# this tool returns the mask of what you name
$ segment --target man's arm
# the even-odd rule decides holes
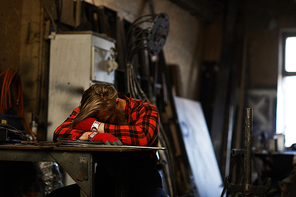
[[[83,133],[79,139],[80,140],[88,140],[89,139],[88,136],[93,132],[87,132]],[[97,131],[100,133],[104,133],[104,123],[101,123]]]
[[[65,138],[78,139],[82,140],[85,138],[81,136],[86,136],[87,138],[88,134],[86,133],[91,133],[81,130],[73,129],[72,124],[71,124],[73,120],[74,120],[76,116],[79,111],[79,107],[77,107],[65,121],[58,127],[57,128],[54,133],[53,140],[56,141],[57,141],[57,138]]]
[[[159,127],[159,118],[157,108],[153,105],[149,104],[145,104],[144,107],[141,108],[139,112],[134,112],[129,116],[137,116],[137,118],[136,122],[132,125],[114,125],[106,123],[105,124],[104,128],[104,132],[109,133],[117,137],[124,144],[128,145],[147,146],[155,145],[155,141],[156,141],[158,137]]]
[[[128,145],[147,146],[155,145],[158,136],[159,128],[159,120],[157,108],[153,105],[147,103],[139,112],[131,114],[131,116],[135,115],[137,118],[136,122],[132,125],[114,125],[106,123],[102,123],[98,129],[99,133],[105,133],[103,132],[109,133],[117,137],[124,144]],[[91,132],[81,130],[73,129],[71,124],[74,119],[79,111],[79,108],[76,108],[63,124],[56,129],[54,133],[54,142],[58,138],[67,138],[84,140],[88,140],[88,136]]]

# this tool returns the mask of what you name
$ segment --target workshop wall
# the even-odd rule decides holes
[[[246,36],[249,43],[249,64],[250,74],[249,82],[252,88],[271,88],[276,89],[277,83],[278,59],[278,37],[280,28],[296,28],[296,12],[295,14],[296,5],[295,1],[286,0],[282,1],[271,0],[264,0],[258,1],[254,0],[244,1],[244,11],[243,9]]]
[[[1,64],[1,71],[3,71],[8,67],[10,67],[17,68],[19,64],[20,60],[19,58],[20,54],[20,49],[21,41],[20,43],[21,30],[21,26],[22,18],[20,17],[22,13],[22,0],[18,0],[10,2],[6,1],[1,3],[0,10],[0,14],[1,18],[0,22],[2,29],[0,32],[0,35],[2,39],[0,39],[1,49],[1,54],[0,52],[1,60],[0,58]]]
[[[19,0],[1,2],[0,11],[1,18],[0,23],[3,28],[0,32],[0,72],[4,72],[8,68],[19,69],[23,84],[25,111],[38,115],[38,111],[46,104],[46,87],[48,64],[48,51],[49,43],[44,39],[44,35],[48,32],[49,19],[44,10],[41,1]],[[191,99],[198,100],[198,89],[201,85],[199,83],[200,65],[202,61],[208,61],[219,62],[220,59],[223,28],[223,16],[219,16],[212,23],[208,24],[203,23],[186,11],[168,0],[154,1],[153,2],[155,13],[168,12],[170,19],[170,31],[164,49],[164,53],[167,64],[176,65],[179,67],[181,80],[181,96]],[[280,28],[296,27],[296,23],[295,2],[290,0],[279,1],[273,0],[263,0],[261,1],[251,0],[244,1],[239,14],[243,16],[243,25],[245,36],[248,41],[249,48],[247,77],[249,88],[271,88],[276,90],[277,81],[278,59],[278,35]],[[149,7],[150,1],[116,0],[86,0],[90,3],[94,3],[97,6],[104,6],[116,11],[121,17],[131,22],[141,15],[147,14],[151,12]],[[54,4],[53,0],[46,1],[46,3],[50,10],[56,9],[49,5]],[[45,92],[42,96],[40,92]],[[43,117],[44,122],[47,117]]]
[[[43,19],[40,18],[43,10],[39,2],[40,1],[18,0],[13,1],[5,1],[1,3],[1,16],[5,19],[0,21],[2,25],[3,29],[0,33],[1,37],[1,50],[0,54],[1,58],[0,61],[1,67],[0,71],[3,72],[8,68],[12,68],[19,71],[23,84],[23,88],[25,100],[25,105],[27,109],[32,109],[29,111],[35,112],[35,107],[36,105],[34,101],[38,95],[37,91],[38,79],[38,68],[42,58],[40,55],[41,45],[43,37],[40,31],[43,23]]]
[[[0,43],[0,74],[10,68],[18,71],[22,81],[24,104],[24,110],[28,118],[28,123],[30,123],[33,116],[39,119],[40,126],[44,128],[46,123],[46,114],[45,112],[47,95],[46,97],[47,72],[46,67],[48,47],[43,36],[44,30],[43,7],[40,1],[20,0],[15,0],[11,1],[5,1],[1,2],[0,13],[1,18],[0,23],[2,27],[0,34],[1,38]]]
[[[163,49],[165,58],[167,64],[178,65],[180,69],[181,83],[183,87],[181,90],[181,95],[187,98],[195,99],[197,91],[198,75],[198,70],[201,60],[201,54],[203,43],[202,44],[203,32],[203,27],[201,22],[187,11],[179,7],[173,3],[167,0],[154,0],[152,1],[156,15],[157,14],[163,12],[168,12],[170,23],[169,33],[165,45]],[[150,5],[150,1],[140,0],[142,1],[124,0],[119,1],[117,0],[86,0],[90,3],[94,2],[96,6],[104,6],[116,11],[119,16],[131,22],[132,22],[141,15],[151,14]]]
[[[1,40],[0,43],[0,71],[1,73],[10,68],[18,70],[22,80],[24,96],[24,110],[28,115],[30,124],[32,115],[38,119],[39,129],[41,128],[39,139],[45,139],[42,130],[46,130],[47,111],[46,113],[47,97],[48,65],[49,42],[48,37],[50,19],[43,7],[42,1],[52,14],[55,19],[55,0],[36,1],[26,0],[1,1],[0,12],[1,18],[0,23],[4,29],[0,31]],[[179,66],[182,88],[180,88],[182,96],[193,99],[196,97],[198,78],[198,70],[201,58],[203,31],[202,23],[188,12],[167,0],[158,1],[154,0],[153,2],[155,13],[167,12],[170,18],[170,29],[168,38],[164,47],[164,52],[166,63]],[[119,1],[115,0],[95,1],[89,0],[89,3],[93,3],[97,6],[104,6],[117,12],[119,16],[132,23],[138,17],[142,15],[151,13],[149,6],[149,1],[141,0],[142,1],[125,0]]]
[[[247,91],[245,96],[246,100],[245,104],[246,106],[254,109],[254,118],[253,133],[255,140],[264,131],[271,139],[276,131],[276,113],[278,69],[279,53],[278,49],[279,39],[279,33],[281,28],[296,28],[296,12],[295,14],[296,5],[295,1],[285,0],[284,1],[268,0],[257,1],[253,0],[247,0],[249,1],[244,1],[241,13],[243,14],[244,30],[245,34],[244,34],[248,47],[248,54],[244,63],[246,64],[246,87]]]

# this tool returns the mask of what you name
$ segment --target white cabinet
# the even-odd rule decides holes
[[[54,130],[69,116],[73,109],[79,106],[82,94],[91,84],[98,82],[106,82],[114,85],[114,79],[115,71],[108,72],[108,59],[111,59],[110,50],[111,48],[115,48],[115,41],[111,39],[92,32],[70,32],[66,34],[52,34],[51,37],[50,56],[49,79],[48,106],[48,116],[47,141],[52,141]]]

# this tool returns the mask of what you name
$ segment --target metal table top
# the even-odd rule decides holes
[[[79,144],[64,143],[44,142],[39,142],[37,143],[24,143],[8,144],[0,145],[0,149],[10,149],[27,150],[25,149],[34,150],[42,150],[63,151],[80,151],[94,152],[98,151],[99,152],[123,152],[142,151],[164,150],[166,149],[163,147],[157,147],[135,146],[130,146],[126,145],[118,146],[113,145],[93,144],[88,143],[86,144],[81,143]]]

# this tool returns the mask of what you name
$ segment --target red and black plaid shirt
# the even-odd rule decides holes
[[[123,144],[128,145],[145,146],[149,146],[158,147],[159,120],[158,109],[153,105],[147,102],[138,99],[130,98],[121,93],[118,93],[119,98],[125,99],[126,103],[125,114],[129,125],[116,125],[105,123],[104,129],[105,133],[109,133],[115,136],[120,139]],[[79,110],[78,106],[67,119],[55,130],[53,138],[55,142],[59,138],[67,138],[78,139],[87,131],[81,130],[73,129],[70,123],[74,120]]]

